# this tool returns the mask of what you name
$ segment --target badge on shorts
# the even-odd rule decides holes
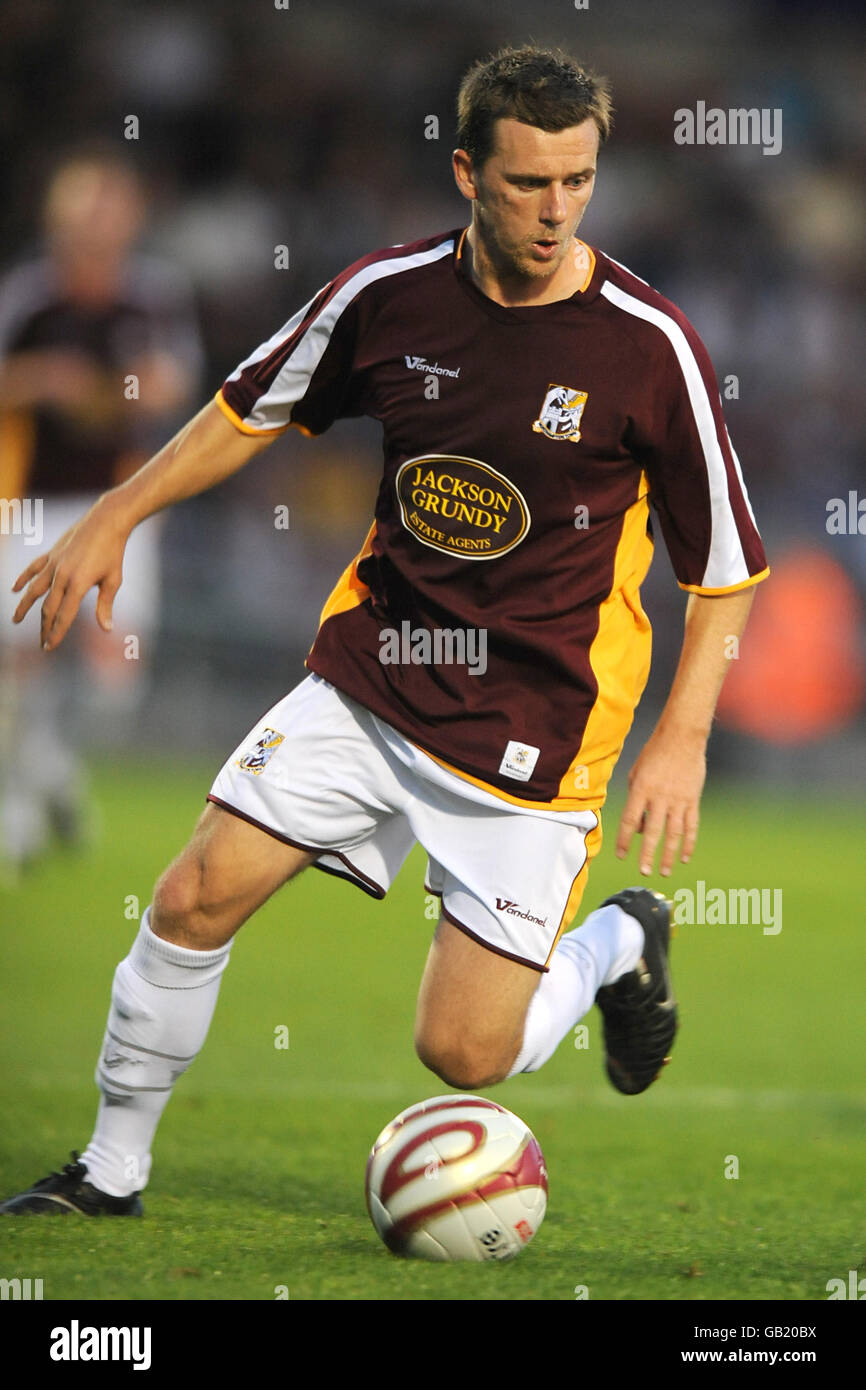
[[[258,775],[265,767],[275,751],[284,740],[284,735],[267,727],[251,752],[246,754],[237,761],[237,765],[243,770]]]
[[[500,775],[506,776],[522,781],[528,781],[534,770],[540,752],[539,748],[516,741],[509,741],[499,768]]]

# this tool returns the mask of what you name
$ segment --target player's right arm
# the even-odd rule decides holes
[[[221,388],[219,405],[212,401],[149,462],[120,486],[103,495],[91,509],[47,554],[36,559],[15,582],[14,592],[25,591],[13,619],[19,623],[36,601],[42,597],[41,644],[48,651],[60,645],[86,593],[97,586],[97,620],[104,630],[110,629],[112,604],[121,582],[124,549],[131,530],[148,516],[176,502],[202,492],[232,475],[292,424],[311,436],[322,433],[341,414],[363,413],[352,395],[358,300],[367,285],[414,264],[412,245],[372,253],[336,277],[238,367]],[[433,257],[450,254],[448,236],[435,239]]]
[[[18,624],[36,601],[44,596],[41,617],[41,644],[46,651],[58,646],[72,624],[84,595],[94,586],[98,587],[97,620],[104,630],[110,630],[113,600],[121,584],[124,551],[130,534],[141,521],[168,506],[203,492],[232,475],[272,441],[274,433],[245,433],[234,426],[213,401],[206,406],[142,468],[121,485],[104,494],[49,552],[36,558],[17,579],[12,591],[25,591],[12,619]]]

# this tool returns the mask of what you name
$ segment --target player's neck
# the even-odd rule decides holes
[[[71,301],[85,308],[99,309],[114,303],[120,293],[123,280],[124,263],[119,259],[110,258],[98,259],[91,257],[56,257],[54,262],[57,282],[65,296]]]
[[[478,233],[476,227],[471,225],[463,242],[462,257],[465,273],[485,296],[504,307],[531,307],[569,299],[584,286],[590,264],[590,252],[577,238],[573,238],[573,251],[549,277],[534,277],[511,273],[496,264]]]

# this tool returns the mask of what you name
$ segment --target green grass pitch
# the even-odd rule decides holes
[[[699,849],[688,869],[678,868],[671,887],[782,888],[783,930],[765,935],[761,925],[681,925],[672,956],[683,1021],[672,1065],[642,1098],[620,1097],[604,1079],[597,1010],[588,1018],[588,1047],[568,1037],[545,1069],[489,1092],[531,1124],[545,1152],[550,1174],[549,1215],[531,1247],[509,1264],[452,1266],[397,1260],[380,1245],[366,1214],[362,1184],[367,1150],[384,1124],[404,1106],[447,1089],[415,1059],[411,1042],[415,995],[433,924],[425,914],[422,852],[417,849],[384,904],[327,875],[310,872],[282,892],[239,934],[206,1049],[178,1086],[159,1131],[143,1221],[6,1220],[0,1229],[0,1276],[41,1278],[47,1299],[272,1300],[284,1289],[292,1300],[573,1300],[583,1289],[590,1300],[824,1300],[828,1280],[866,1271],[862,1145],[866,1107],[862,1083],[862,911],[853,887],[862,879],[862,837],[853,805],[770,799],[715,787],[706,796]],[[132,894],[145,907],[156,875],[182,846],[202,805],[211,769],[157,765],[102,766],[95,781],[104,827],[99,847],[81,856],[58,852],[19,886],[0,892],[2,1002],[0,1193],[8,1195],[59,1165],[89,1138],[97,1095],[91,1077],[104,1024],[111,975],[136,930],[124,912]],[[637,878],[634,855],[622,866],[613,855],[617,805],[606,816],[607,846],[593,866],[584,911]],[[274,1046],[279,1028],[288,1028],[289,1048]]]

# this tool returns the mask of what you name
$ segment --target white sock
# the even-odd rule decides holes
[[[528,1008],[522,1047],[508,1076],[537,1070],[551,1057],[563,1038],[591,1008],[599,988],[612,983],[636,967],[644,947],[644,932],[639,922],[614,903],[592,912],[581,926],[561,938],[551,959],[548,972],[542,977]]]
[[[216,1003],[222,973],[228,961],[231,943],[212,951],[190,950],[159,938],[150,930],[148,907],[128,957],[118,965],[114,978],[107,1028],[94,1079],[102,1093],[94,1134],[81,1159],[95,1188],[115,1196],[127,1196],[146,1186],[151,1166],[150,1144],[175,1082],[194,1059],[204,1043]]]

